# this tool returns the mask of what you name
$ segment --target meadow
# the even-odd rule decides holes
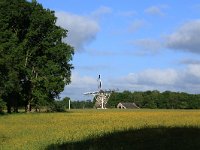
[[[119,110],[115,109],[99,110],[92,109],[88,110],[71,110],[65,113],[28,113],[30,114],[23,113],[0,116],[0,150],[18,150],[59,149],[134,149],[191,149],[200,149],[200,110],[152,110],[148,109],[128,110]]]

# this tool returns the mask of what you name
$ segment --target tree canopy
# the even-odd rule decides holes
[[[8,113],[11,112],[11,107],[14,107],[15,112],[19,104],[25,104],[27,112],[31,109],[30,105],[42,105],[50,102],[59,96],[60,92],[64,91],[64,86],[70,83],[71,71],[74,67],[70,63],[74,53],[73,47],[63,42],[63,38],[66,38],[68,31],[56,25],[56,18],[53,11],[43,8],[43,6],[35,1],[29,2],[25,0],[1,0],[0,5],[0,96],[7,104]]]

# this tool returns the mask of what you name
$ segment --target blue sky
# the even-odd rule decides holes
[[[104,89],[114,89],[135,91],[156,90],[163,91],[167,90],[194,93],[200,93],[200,11],[200,0],[170,0],[166,1],[156,0],[123,0],[116,1],[112,0],[50,0],[38,0],[44,7],[55,11],[57,18],[57,25],[62,27],[68,29],[68,36],[64,41],[75,48],[75,54],[72,63],[75,68],[72,72],[72,83],[66,87],[60,97],[68,96],[73,100],[82,100],[92,98],[82,94],[85,92],[97,90],[97,76],[101,74]]]

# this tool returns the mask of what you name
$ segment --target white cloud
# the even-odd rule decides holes
[[[72,73],[71,84],[66,86],[64,91],[62,92],[60,96],[63,98],[64,97],[69,97],[73,100],[81,100],[91,98],[91,97],[84,96],[83,93],[92,91],[96,91],[98,89],[97,86],[97,78],[95,78],[88,76],[81,76],[77,73],[74,72]]]
[[[168,36],[166,40],[167,40],[167,44],[166,45],[167,47],[172,49],[186,51],[200,54],[200,20],[192,20],[194,21],[190,21],[184,24],[172,34]]]
[[[148,69],[138,73],[130,73],[127,78],[130,83],[144,85],[172,85],[177,81],[178,77],[178,75],[176,71],[172,69],[161,70],[157,69]]]
[[[81,77],[79,74],[75,73],[73,73],[72,76],[71,81],[72,79],[72,83],[71,86],[82,87],[94,85],[96,84],[96,80],[94,78],[86,76]]]
[[[136,20],[131,21],[125,28],[123,25],[121,29],[120,27],[117,29],[113,29],[112,32],[113,35],[121,36],[122,34],[124,37],[124,34],[131,34],[141,30],[141,28],[145,27],[146,26],[146,22],[143,20],[136,19]]]
[[[167,69],[159,70],[161,69],[148,69],[138,73],[132,73],[121,79],[121,83],[125,83],[124,87],[126,87],[132,90],[152,90],[154,89],[162,91],[168,90],[177,91],[182,91],[192,93],[200,93],[200,65],[189,65],[184,69],[183,70]]]
[[[154,15],[163,16],[164,14],[164,12],[162,10],[162,6],[152,6],[150,7],[146,9],[145,8],[145,13],[152,15]]]
[[[112,9],[110,7],[104,6],[99,7],[97,10],[96,10],[91,13],[91,15],[94,19],[98,19],[103,16],[107,14],[108,14],[112,13]]]
[[[138,49],[136,53],[136,54],[141,55],[155,54],[159,52],[159,51],[163,46],[163,45],[162,41],[148,38],[146,39],[139,39],[131,42],[131,44],[133,44]]]
[[[94,40],[100,28],[97,22],[88,17],[72,14],[65,12],[56,12],[55,14],[57,17],[57,25],[58,25],[68,30],[68,37],[65,39],[64,40],[75,48],[75,50],[81,51],[82,50],[83,50],[85,45]]]
[[[103,81],[103,88],[108,89],[117,89],[117,88],[121,91],[125,90],[136,91],[155,90],[164,91],[169,90],[173,91],[177,91],[193,93],[200,93],[200,64],[191,64],[187,66],[183,70],[171,69],[173,68],[165,69],[147,69],[137,73],[131,73],[123,77],[114,77],[107,79],[102,79]],[[77,74],[73,74],[72,79],[72,84],[68,86],[66,86],[65,90],[62,94],[63,97],[66,96],[72,97],[72,99],[80,99],[78,100],[92,98],[92,97],[83,96],[84,91],[85,92],[98,90],[97,85],[98,85],[97,78],[86,76],[81,76]]]
[[[188,59],[183,59],[179,61],[179,64],[190,64],[188,65],[193,64],[195,65],[196,64],[200,65],[200,60],[190,59],[186,58]]]
[[[89,55],[94,56],[102,57],[102,56],[106,57],[104,56],[110,56],[108,57],[112,56],[119,55],[119,53],[115,51],[108,50],[104,50],[100,49],[101,50],[93,49],[88,49],[87,52]]]
[[[145,24],[145,21],[141,20],[136,20],[134,21],[130,24],[128,28],[128,32],[131,33],[137,31],[142,28]]]
[[[136,15],[138,13],[135,11],[122,11],[124,12],[119,12],[118,14],[119,16],[128,17],[132,17]]]
[[[200,64],[192,64],[188,66],[188,72],[187,73],[196,78],[198,79],[196,80],[200,80]]]
[[[91,73],[95,71],[96,72],[100,72],[104,70],[109,71],[111,70],[109,69],[113,69],[110,64],[94,64],[96,65],[90,64],[92,65],[85,66],[79,65],[81,66],[76,66],[76,69],[81,70],[79,71],[83,70],[81,71],[86,71]]]

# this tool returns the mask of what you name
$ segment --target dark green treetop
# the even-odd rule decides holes
[[[28,2],[24,0],[1,0],[0,5],[0,90],[3,91],[1,95],[12,95],[13,92],[18,94],[24,102],[25,101],[29,106],[32,103],[41,103],[41,101],[51,101],[58,96],[64,90],[64,86],[70,83],[71,71],[74,68],[70,62],[74,53],[74,49],[69,45],[63,42],[63,38],[67,37],[67,31],[59,26],[56,25],[56,18],[53,11],[43,8],[42,5],[37,3],[36,1]]]

